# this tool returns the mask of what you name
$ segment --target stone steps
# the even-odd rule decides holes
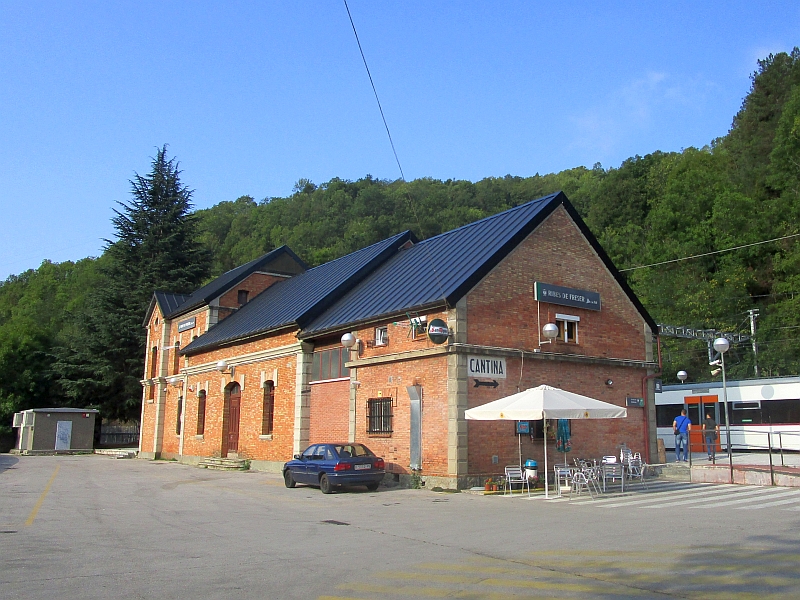
[[[249,461],[245,459],[233,458],[204,458],[198,465],[199,467],[213,470],[234,471],[244,471],[249,470]]]
[[[95,454],[110,456],[119,459],[123,459],[134,458],[138,455],[138,451],[134,449],[94,449]]]
[[[671,463],[657,467],[660,469],[659,478],[661,479],[675,481],[691,481],[691,473],[688,463]]]

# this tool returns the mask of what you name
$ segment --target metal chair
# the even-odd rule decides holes
[[[570,491],[570,500],[574,491],[580,497],[582,489],[586,489],[592,499],[594,499],[594,495],[590,487],[589,479],[584,471],[576,471],[572,476]]]
[[[647,484],[645,480],[646,465],[640,456],[635,455],[630,460],[627,466],[627,470],[629,479],[638,479],[641,484],[647,489]]]
[[[564,465],[558,466],[557,464],[554,468],[556,491],[556,496],[561,498],[562,492],[561,494],[562,488],[571,487],[571,482],[573,470],[569,467]]]
[[[527,486],[528,496],[530,496],[530,485],[527,477],[524,477],[522,470],[518,465],[505,466],[504,496],[507,489],[510,495],[513,495],[513,485],[518,483],[521,486],[520,491],[521,493]]]
[[[618,479],[620,482],[622,492],[624,492],[625,469],[623,465],[618,463],[614,463],[610,464],[604,464],[602,467],[602,479],[603,491],[606,492],[606,482],[610,479],[613,484]]]

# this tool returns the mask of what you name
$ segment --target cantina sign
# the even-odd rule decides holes
[[[570,288],[539,282],[535,282],[534,289],[535,299],[539,301],[555,304],[598,311],[601,309],[600,294],[596,292]]]
[[[480,377],[496,379],[506,379],[506,362],[504,358],[490,358],[474,356],[468,356],[468,377]]]

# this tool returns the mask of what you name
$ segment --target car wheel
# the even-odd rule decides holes
[[[293,488],[297,485],[292,475],[291,471],[287,469],[284,473],[284,478],[285,486],[288,488]]]
[[[333,487],[328,478],[326,474],[322,474],[319,482],[320,486],[320,490],[321,490],[323,494],[330,494]]]
[[[376,491],[379,487],[379,483],[378,482],[374,482],[366,485],[367,489],[372,492]]]

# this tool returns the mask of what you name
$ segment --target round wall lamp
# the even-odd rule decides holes
[[[349,350],[353,348],[357,342],[356,338],[353,334],[348,332],[348,333],[343,334],[341,338],[341,342],[342,346],[343,346]]]
[[[609,379],[606,380],[605,383],[607,386],[612,386],[613,384],[613,380],[609,378]]]
[[[558,326],[553,323],[546,323],[542,329],[542,333],[544,337],[551,341],[558,336]]]

